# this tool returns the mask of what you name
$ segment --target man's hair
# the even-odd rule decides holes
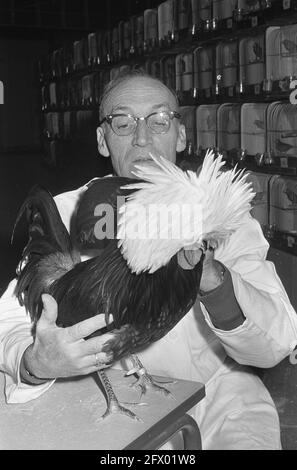
[[[117,76],[106,84],[103,90],[100,101],[99,108],[99,116],[100,122],[105,116],[103,110],[105,102],[107,98],[118,85],[124,82],[136,77],[140,77],[149,78],[156,81],[156,82],[160,83],[170,91],[176,101],[178,108],[179,106],[179,100],[175,90],[168,86],[164,84],[162,80],[149,74],[142,68],[136,68],[134,69],[124,69],[119,72]]]

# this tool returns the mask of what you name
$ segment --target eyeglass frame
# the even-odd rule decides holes
[[[107,122],[110,126],[113,132],[117,135],[121,137],[124,137],[129,136],[134,134],[137,128],[137,123],[141,120],[146,122],[146,125],[149,130],[153,133],[157,135],[161,135],[165,134],[169,131],[170,127],[170,123],[174,118],[181,119],[181,114],[176,111],[158,111],[160,112],[155,112],[151,113],[145,117],[144,116],[140,117],[133,116],[132,114],[128,113],[119,113],[106,115],[100,122],[99,125],[100,126],[105,122]],[[131,133],[124,135],[119,134],[114,130],[112,125],[112,121],[114,117],[118,117],[120,116],[126,116],[133,119],[136,124],[135,128],[133,129]],[[155,132],[148,126],[147,121],[152,115],[162,114],[163,113],[169,116],[169,129],[164,132],[159,133]]]

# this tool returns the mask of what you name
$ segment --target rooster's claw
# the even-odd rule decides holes
[[[126,416],[136,421],[141,422],[142,422],[142,418],[141,420],[137,415],[127,408],[123,406],[118,402],[112,402],[107,408],[104,414],[102,415],[101,420],[103,420],[112,415],[117,414],[121,414]]]
[[[146,394],[146,393],[149,389],[164,396],[175,399],[171,392],[166,388],[162,386],[157,384],[157,381],[152,378],[149,374],[145,373],[140,375],[137,381],[132,384],[131,383],[131,387],[136,388],[140,388],[141,394],[141,396]]]

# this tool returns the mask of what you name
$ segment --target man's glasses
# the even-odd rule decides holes
[[[164,134],[168,132],[170,128],[171,120],[175,118],[180,119],[181,115],[174,111],[164,111],[162,112],[158,112],[152,113],[145,117],[136,117],[130,114],[114,114],[108,115],[101,121],[99,125],[106,121],[110,125],[112,129],[117,135],[121,136],[125,136],[132,135],[135,131],[139,120],[145,121],[147,126],[153,134]]]

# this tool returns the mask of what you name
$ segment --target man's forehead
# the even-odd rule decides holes
[[[114,109],[122,109],[128,110],[135,106],[151,107],[152,108],[157,109],[161,107],[176,108],[177,104],[176,99],[172,92],[164,85],[159,81],[149,77],[134,77],[117,84],[109,93],[104,101],[104,108],[106,112],[110,112]]]

